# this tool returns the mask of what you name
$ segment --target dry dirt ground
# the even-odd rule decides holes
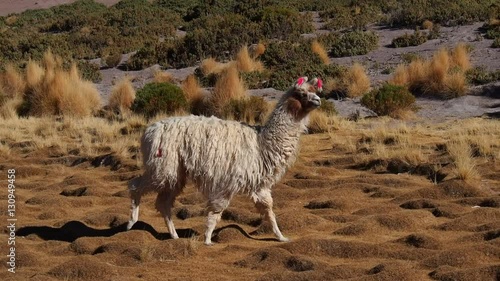
[[[7,222],[7,169],[16,169],[16,274],[6,272],[8,230],[4,226],[0,235],[3,268],[0,274],[0,280],[299,280],[495,280],[500,277],[500,142],[500,127],[496,120],[475,120],[464,123],[451,122],[444,124],[409,127],[388,119],[382,128],[379,120],[363,120],[358,122],[346,121],[330,134],[304,135],[299,160],[274,189],[275,211],[282,230],[292,241],[287,243],[277,242],[261,221],[249,198],[242,195],[234,199],[216,230],[216,246],[208,247],[202,244],[205,225],[205,201],[190,183],[175,204],[175,223],[181,239],[172,240],[161,217],[154,208],[155,195],[146,196],[141,204],[140,220],[131,231],[124,231],[130,210],[125,181],[140,173],[136,160],[119,160],[113,157],[84,157],[61,153],[58,146],[38,148],[25,141],[9,143],[11,153],[0,161],[3,186],[0,193],[1,221]],[[448,144],[462,127],[472,133],[487,127],[491,150],[487,156],[478,156],[474,158],[480,177],[466,181],[457,179],[452,162],[446,153]],[[396,138],[405,139],[410,144],[399,150],[402,155],[381,156],[400,147]],[[411,158],[414,153],[420,160],[414,166],[396,159]],[[388,130],[396,125],[405,137],[392,137]],[[386,134],[378,142],[376,134]]]
[[[465,127],[458,119],[498,112],[498,93],[488,96],[470,96],[450,101],[419,101],[422,108],[412,122],[402,125],[387,121],[387,127],[408,126],[412,127],[406,138],[423,151],[421,165],[407,165],[397,161],[398,156],[374,156],[381,146],[389,152],[394,151],[394,140],[389,137],[374,145],[366,136],[378,126],[379,120],[363,120],[357,123],[349,121],[330,133],[304,136],[298,162],[274,189],[275,209],[281,229],[292,241],[279,244],[264,227],[249,198],[242,196],[235,197],[217,228],[214,247],[205,247],[202,242],[205,225],[204,199],[190,184],[178,198],[175,207],[175,223],[181,239],[171,240],[164,223],[154,208],[154,195],[145,196],[141,206],[140,220],[132,231],[124,231],[129,212],[126,181],[140,173],[137,160],[119,160],[112,157],[80,157],[77,152],[62,155],[57,147],[38,148],[30,142],[30,138],[8,144],[11,153],[1,159],[0,220],[7,222],[7,174],[9,169],[16,169],[16,274],[9,273],[7,262],[9,230],[3,226],[0,234],[1,280],[337,280],[500,280],[500,138],[497,120],[480,120],[471,134],[492,124],[498,129],[475,138],[488,141],[493,151],[485,156],[478,155],[473,159],[480,177],[468,181],[458,180],[453,170],[453,164],[446,152],[446,143],[454,139],[454,129]],[[398,52],[430,53],[441,45],[430,41],[422,46],[410,49],[384,49],[353,59],[371,63],[398,63]],[[476,47],[472,55],[473,62],[495,69],[499,68],[498,50]],[[5,14],[8,9],[56,5],[67,1],[37,1],[37,6],[29,6],[36,1],[2,1],[0,11]],[[114,81],[127,73],[112,68],[98,88],[106,95]],[[463,33],[462,29],[474,32],[475,25],[450,30],[446,37],[473,42],[474,34]],[[356,101],[348,100],[335,103],[342,115],[347,116],[360,109]],[[134,73],[137,83],[144,83],[152,78],[152,69]],[[180,80],[194,69],[181,70],[167,70]],[[402,33],[394,30],[379,30],[382,38]],[[381,74],[375,70],[370,73],[375,82]],[[349,65],[351,58],[334,60]],[[266,89],[270,96],[278,94],[274,89]]]

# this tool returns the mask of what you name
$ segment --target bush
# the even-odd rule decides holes
[[[148,46],[146,46],[137,51],[135,54],[131,56],[127,62],[126,61],[125,68],[128,70],[141,70],[145,68],[149,67],[157,63],[157,60],[155,51],[152,47]]]
[[[491,72],[487,71],[484,67],[475,67],[466,71],[466,77],[468,82],[474,85],[482,85],[486,84],[500,80],[500,70],[493,71]]]
[[[141,113],[148,117],[152,117],[161,112],[172,113],[178,110],[188,110],[188,104],[181,89],[173,84],[165,83],[148,83],[141,89],[137,91],[136,98],[132,106],[133,112]]]
[[[414,34],[409,35],[405,33],[403,36],[397,37],[392,40],[391,46],[395,48],[414,46],[417,46],[422,44],[426,42],[427,40],[427,36],[419,30],[415,30]]]
[[[414,105],[415,101],[415,97],[404,87],[395,85],[388,84],[384,84],[381,88],[376,89],[365,95],[363,97],[361,100],[361,104],[372,110],[380,116],[384,115],[395,116],[402,111],[406,111],[415,109]]]
[[[264,37],[269,39],[290,40],[295,40],[300,37],[301,34],[305,33],[309,33],[314,30],[311,24],[312,19],[307,15],[301,15],[297,12],[291,9],[274,7],[270,7],[264,9],[260,22],[261,30]]]
[[[491,46],[493,48],[500,48],[500,37],[496,37],[498,38],[495,38]]]
[[[319,108],[319,110],[327,114],[328,115],[336,115],[337,113],[334,103],[326,100],[325,98],[321,98],[321,104]]]
[[[338,35],[332,34],[319,38],[320,42],[324,42],[325,46],[330,49],[329,55],[333,57],[340,57],[360,55],[364,55],[377,48],[379,39],[377,33],[371,32],[354,31]]]
[[[280,90],[287,90],[295,81],[298,77],[305,76],[310,78],[315,77],[338,77],[344,68],[334,64],[325,65],[318,56],[314,54],[311,48],[311,43],[308,41],[302,41],[296,44],[291,44],[288,42],[275,42],[268,44],[266,51],[260,58],[263,63],[270,71],[270,75],[267,86]]]
[[[122,54],[118,52],[113,52],[115,53],[111,53],[104,57],[104,62],[106,65],[106,67],[113,68],[117,67],[120,64],[121,60]]]

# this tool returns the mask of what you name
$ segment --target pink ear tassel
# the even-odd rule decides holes
[[[304,83],[305,80],[304,77],[300,77],[297,81],[297,85],[300,86]]]
[[[321,90],[322,88],[322,84],[323,84],[322,80],[318,78],[317,84],[317,88]]]

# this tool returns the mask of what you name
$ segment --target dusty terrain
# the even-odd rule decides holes
[[[299,160],[274,189],[275,209],[280,227],[292,242],[280,243],[264,227],[249,198],[238,195],[226,211],[216,231],[215,246],[203,246],[203,233],[205,225],[204,199],[190,184],[178,198],[175,208],[175,221],[181,240],[171,240],[162,219],[153,207],[155,198],[152,194],[145,197],[141,206],[140,220],[131,231],[124,231],[130,213],[125,181],[140,173],[136,160],[119,160],[114,157],[82,157],[75,155],[62,155],[57,144],[40,149],[29,144],[29,140],[10,143],[11,153],[0,161],[1,172],[6,177],[8,169],[16,169],[16,274],[10,274],[5,266],[0,275],[1,280],[97,280],[337,280],[497,280],[500,274],[500,209],[499,127],[496,120],[479,120],[409,127],[403,123],[387,120],[345,121],[329,134],[307,135],[303,137]],[[465,181],[457,179],[453,163],[446,153],[447,146],[458,134],[457,129],[476,134],[480,131],[488,135],[473,135],[480,141],[489,136],[492,150],[488,156],[478,156],[473,160],[480,177]],[[402,150],[389,129],[395,127],[400,131]],[[4,185],[0,203],[2,210],[6,210],[7,196]],[[417,166],[400,159],[410,158],[414,153],[420,159]],[[2,243],[3,263],[6,266],[7,243]],[[0,239],[7,242],[8,231],[3,227]],[[392,151],[400,151],[393,156],[382,156]],[[6,222],[7,214],[3,211],[0,219]]]
[[[80,145],[62,138],[59,145],[36,145],[24,126],[0,124],[0,129],[16,131],[16,141],[1,138],[10,151],[1,158],[0,221],[7,222],[7,176],[9,168],[16,170],[16,274],[7,272],[8,229],[3,227],[0,236],[1,263],[0,280],[307,280],[500,280],[500,126],[497,119],[457,119],[499,114],[498,83],[490,86],[489,95],[481,95],[484,89],[478,89],[477,94],[449,101],[419,100],[420,109],[415,118],[406,123],[392,120],[365,119],[358,122],[342,121],[329,133],[304,136],[298,162],[274,189],[275,209],[280,227],[291,242],[278,243],[266,228],[260,226],[261,220],[249,198],[242,196],[235,197],[217,228],[214,247],[205,247],[202,242],[205,225],[205,201],[190,183],[175,204],[175,223],[181,239],[171,240],[162,218],[154,208],[155,195],[146,196],[141,204],[140,220],[131,231],[124,231],[130,213],[126,182],[140,173],[139,160],[106,156],[106,152],[95,151],[96,157],[82,157],[77,150],[69,154],[61,153],[61,147]],[[430,41],[418,47],[399,49],[385,48],[384,44],[406,31],[377,29],[381,37],[381,49],[364,56],[332,60],[338,63],[349,64],[354,60],[368,64],[373,82],[388,79],[380,72],[386,67],[400,63],[403,51],[428,55],[438,48],[464,41],[473,45],[472,62],[492,70],[500,68],[499,51],[487,47],[492,41],[476,41],[474,33],[481,24],[443,29],[444,39]],[[447,152],[447,145],[463,133],[479,142],[484,140],[491,149],[488,153],[475,152],[473,162],[479,175],[466,181],[458,179],[453,162]],[[103,96],[107,95],[114,81],[127,74],[134,75],[137,86],[153,78],[153,68],[133,73],[112,69],[103,71],[104,79],[98,86]],[[57,5],[68,1],[0,1],[0,12],[4,14],[32,7]],[[334,101],[341,115],[348,116],[362,109],[356,100]],[[195,69],[168,70],[180,81]],[[280,94],[273,89],[253,90],[251,94],[275,96]],[[388,133],[392,128],[403,135],[401,143]],[[49,138],[42,128],[36,128],[40,139]],[[385,136],[375,142],[379,133]],[[101,1],[110,4],[117,1]]]

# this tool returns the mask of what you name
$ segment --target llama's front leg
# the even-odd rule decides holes
[[[205,235],[205,245],[213,245],[212,241],[211,240],[213,232],[218,222],[220,221],[222,213],[227,207],[229,204],[229,200],[225,199],[217,199],[219,200],[209,201],[209,211],[207,221],[207,227]]]
[[[160,210],[160,212],[164,219],[170,234],[173,239],[177,239],[179,238],[174,225],[172,218],[172,209],[175,199],[175,194],[172,192],[167,192],[163,191],[158,194],[156,201],[156,207],[159,212]]]
[[[252,197],[254,201],[256,207],[265,220],[267,220],[271,223],[272,229],[279,241],[283,242],[287,242],[290,240],[283,235],[278,227],[275,214],[272,209],[273,205],[273,199],[271,195],[271,191],[268,189],[263,189],[253,194]]]
[[[137,191],[130,191],[131,203],[131,214],[130,219],[127,226],[127,230],[130,230],[133,226],[138,220],[139,212],[139,208],[141,197],[141,193]]]

